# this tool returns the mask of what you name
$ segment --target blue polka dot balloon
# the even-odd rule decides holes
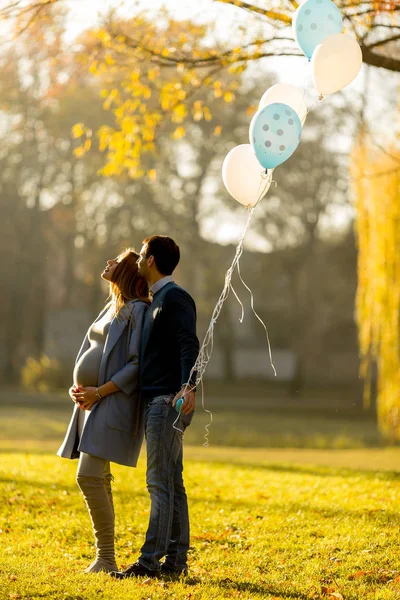
[[[293,34],[297,43],[305,55],[310,59],[316,47],[325,39],[329,36],[334,34],[341,33],[343,26],[343,20],[342,15],[338,7],[330,0],[306,0],[296,11],[292,22]]]
[[[286,161],[295,151],[300,142],[302,130],[301,123],[298,115],[292,108],[285,104],[281,103],[273,103],[265,107],[256,113],[253,118],[250,127],[250,142],[257,158],[260,164],[266,169],[272,169]]]

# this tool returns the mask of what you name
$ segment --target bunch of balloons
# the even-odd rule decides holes
[[[247,207],[253,207],[268,190],[272,180],[272,170],[287,160],[295,151],[300,142],[302,130],[307,114],[307,107],[304,100],[305,90],[288,84],[277,84],[268,89],[262,97],[257,112],[254,116],[250,125],[250,144],[242,144],[231,150],[225,158],[222,169],[223,182],[229,193],[240,203]],[[356,39],[342,32],[343,22],[341,12],[331,0],[305,0],[296,11],[292,23],[294,38],[302,51],[311,63],[313,81],[320,99],[325,95],[332,94],[344,88],[354,80],[360,70],[362,63],[362,55],[360,47]]]
[[[343,23],[341,12],[331,0],[307,0],[297,8],[292,23],[294,37],[301,50],[311,62],[314,85],[320,95],[326,95],[334,93],[342,89],[352,82],[357,75],[362,65],[362,55],[360,47],[356,39],[346,34],[342,33]]]

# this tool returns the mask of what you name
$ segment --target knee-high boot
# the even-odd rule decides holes
[[[96,544],[96,560],[84,571],[87,573],[93,573],[101,571],[106,571],[106,572],[118,570],[115,560],[114,539],[114,511],[111,492],[111,485],[110,480],[97,477],[77,475],[77,483],[83,494],[92,522]]]

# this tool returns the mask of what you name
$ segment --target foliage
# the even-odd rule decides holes
[[[56,359],[52,359],[43,354],[38,360],[29,356],[21,370],[21,383],[23,388],[28,391],[33,391],[46,392],[51,391],[65,387],[65,374],[61,364]]]
[[[232,450],[215,464],[204,458],[185,462],[186,485],[190,501],[192,527],[189,577],[177,581],[140,579],[119,582],[104,574],[89,576],[81,573],[93,557],[93,539],[87,510],[75,482],[76,462],[63,460],[53,455],[28,453],[3,453],[0,470],[1,481],[0,504],[1,600],[39,599],[44,596],[50,600],[62,598],[87,600],[123,598],[127,600],[159,599],[194,600],[224,600],[239,598],[250,600],[289,600],[295,598],[306,600],[339,600],[343,599],[391,600],[399,594],[398,511],[400,494],[395,475],[324,467],[298,466],[295,459],[292,463],[241,464],[240,452]],[[149,502],[145,487],[144,460],[135,471],[113,465],[116,514],[116,546],[118,565],[123,566],[135,560],[143,540],[149,513]]]
[[[400,340],[399,336],[400,294],[400,206],[399,201],[400,179],[400,155],[397,147],[386,149],[368,145],[362,130],[354,150],[352,158],[353,185],[357,203],[357,228],[359,251],[358,274],[357,317],[359,329],[359,339],[362,358],[362,374],[366,381],[366,403],[370,403],[371,385],[371,378],[375,361],[378,369],[378,419],[381,430],[389,440],[400,440],[400,408],[399,401],[400,379]]]
[[[147,173],[152,181],[157,175],[154,156],[157,152],[160,140],[166,135],[179,142],[186,134],[186,123],[213,120],[213,113],[201,94],[204,89],[210,89],[216,98],[229,104],[233,102],[240,84],[240,75],[252,65],[273,56],[300,56],[290,30],[293,13],[299,4],[296,0],[276,1],[265,7],[240,0],[219,0],[221,4],[233,5],[225,8],[240,12],[239,26],[234,27],[229,41],[217,42],[213,24],[198,25],[195,21],[174,19],[166,10],[160,11],[156,22],[147,11],[135,12],[130,19],[121,19],[114,10],[104,20],[102,26],[86,33],[81,40],[81,60],[101,82],[105,109],[113,112],[114,126],[103,125],[98,131],[100,148],[108,154],[101,174],[112,177],[126,172],[133,179]],[[338,4],[344,15],[346,27],[359,38],[365,63],[396,71],[400,71],[400,61],[397,50],[400,9],[394,1],[350,0],[339,0]],[[35,0],[24,6],[19,1],[10,3],[0,13],[3,18],[14,19],[17,34],[23,32],[38,20],[45,20],[55,6],[64,6],[63,0]],[[75,137],[81,139],[81,144],[74,150],[76,157],[81,158],[92,146],[92,129],[86,124],[78,123],[74,131]],[[221,123],[214,120],[214,135],[219,136]],[[150,165],[145,157],[151,157]]]

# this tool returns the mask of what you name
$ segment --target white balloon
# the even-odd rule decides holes
[[[314,85],[320,95],[327,95],[332,94],[342,89],[351,83],[360,71],[362,64],[362,54],[361,49],[356,39],[346,34],[339,33],[327,37],[321,44],[316,47],[312,56],[311,61]]]
[[[307,113],[307,107],[304,98],[305,90],[289,84],[276,84],[267,90],[262,97],[259,104],[259,111],[266,106],[275,103],[282,103],[291,107],[298,115],[303,126]]]
[[[222,176],[224,184],[227,190],[234,199],[245,206],[254,206],[260,198],[261,192],[263,196],[270,187],[271,178],[265,179],[265,169],[263,169],[254,154],[250,144],[242,144],[232,149],[227,155],[224,160],[222,168]]]

